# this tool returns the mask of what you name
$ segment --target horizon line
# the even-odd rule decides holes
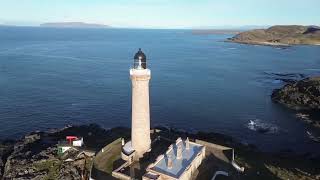
[[[292,25],[311,26],[320,26],[320,25],[314,25],[316,24],[311,25],[301,24],[286,24],[266,25],[209,25],[205,26],[185,27],[150,27],[144,26],[146,27],[136,26],[137,27],[131,26],[116,26],[99,23],[92,23],[77,21],[65,21],[63,22],[48,22],[36,24],[22,24],[0,23],[0,28],[1,26],[14,27],[30,27],[47,28],[51,28],[72,29],[156,29],[162,29],[166,29],[171,30],[169,29],[176,30],[180,29],[191,30],[210,30],[214,29],[221,30],[233,30],[252,29],[256,29],[267,28],[273,26],[281,25],[288,26]],[[107,26],[105,27],[57,27],[51,26],[53,27],[45,26],[41,26],[44,24],[49,24],[51,23],[80,23],[96,25]]]

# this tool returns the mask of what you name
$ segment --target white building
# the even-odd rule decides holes
[[[78,139],[73,141],[73,143],[72,141],[73,146],[78,147],[82,147],[84,143],[83,140],[82,136],[81,138]]]
[[[154,151],[151,151],[150,124],[149,95],[149,81],[151,77],[151,72],[146,65],[146,57],[140,48],[134,57],[134,65],[132,69],[130,69],[130,75],[132,83],[132,118],[131,141],[125,142],[122,138],[122,146],[121,157],[124,161],[122,165],[112,171],[112,176],[118,179],[129,180],[137,178],[141,179],[141,176],[137,177],[135,174],[135,165],[139,164],[138,171],[145,173],[142,177],[143,180],[188,180],[194,178],[198,168],[206,157],[206,152],[215,154],[217,157],[222,156],[221,160],[231,164],[237,171],[243,172],[245,170],[234,162],[234,149],[203,141],[196,139],[194,143],[188,140],[190,139],[183,140],[179,137],[175,142],[171,138],[165,138],[158,136],[152,143]],[[162,146],[155,146],[154,143],[161,140],[162,139],[170,143],[174,142],[168,148],[164,154],[158,155],[157,148]],[[232,151],[232,156],[231,161],[227,160],[224,160],[224,151]],[[140,169],[140,164],[150,164],[142,169]],[[152,160],[149,155],[155,153]],[[224,172],[221,174],[229,174]],[[139,159],[143,157],[145,159]]]
[[[154,179],[161,180],[187,180],[191,179],[193,174],[197,169],[200,165],[205,157],[205,146],[192,142],[190,142],[188,138],[184,141],[180,138],[178,138],[175,144],[171,145],[168,149],[165,154],[159,156],[154,163],[150,164],[146,170],[148,172],[143,176],[143,180],[156,180]]]
[[[123,145],[122,159],[126,160],[133,161],[138,161],[146,152],[150,151],[151,146],[150,129],[150,121],[149,98],[149,81],[151,78],[151,70],[147,69],[146,58],[145,54],[140,50],[135,54],[134,59],[134,65],[132,69],[130,69],[130,76],[132,83],[132,120],[131,139],[132,140]]]

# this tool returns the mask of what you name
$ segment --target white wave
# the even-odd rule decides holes
[[[273,80],[272,83],[275,84],[279,84],[283,82],[280,80]]]
[[[246,125],[247,128],[253,131],[256,131],[262,133],[274,133],[278,132],[279,128],[275,125],[270,123],[263,122],[263,121],[259,119],[254,119],[256,120],[249,120],[249,121]]]
[[[309,138],[314,141],[316,142],[320,142],[320,136],[318,137],[315,136],[312,132],[308,131],[306,131]]]
[[[306,69],[304,70],[311,71],[316,71],[320,72],[320,69],[316,68],[309,68],[311,69]]]

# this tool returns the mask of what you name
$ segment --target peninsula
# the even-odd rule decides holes
[[[81,22],[54,22],[52,23],[44,23],[39,25],[42,27],[46,27],[63,28],[111,28],[111,26],[100,24],[87,23]]]
[[[247,44],[261,45],[278,46],[302,45],[320,45],[320,27],[316,26],[310,26],[288,25],[276,25],[278,26],[273,26],[267,29],[258,29],[242,32],[238,34],[233,37],[228,39],[228,41],[233,42]]]
[[[228,29],[193,29],[192,32],[192,34],[197,35],[203,35],[218,34],[237,34],[242,32],[242,30]]]

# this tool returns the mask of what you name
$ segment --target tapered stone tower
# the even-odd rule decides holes
[[[132,83],[132,128],[131,137],[132,147],[135,151],[135,159],[142,158],[143,154],[150,150],[151,146],[150,129],[150,120],[149,97],[149,81],[151,77],[151,70],[147,69],[146,58],[145,54],[140,50],[135,54],[134,59],[134,65],[132,69],[130,69],[130,76]]]

